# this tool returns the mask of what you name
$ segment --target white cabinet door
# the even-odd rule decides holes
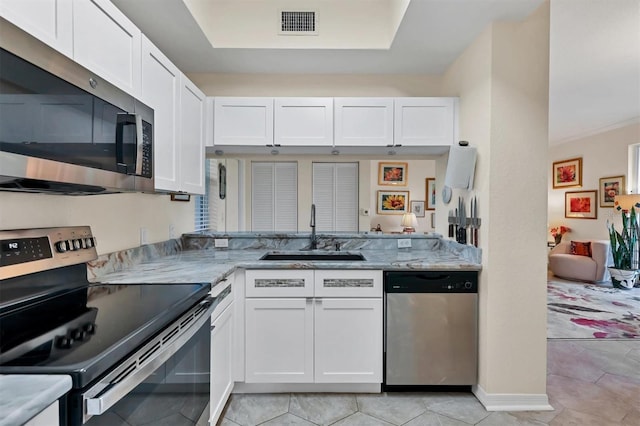
[[[205,95],[182,73],[180,79],[180,168],[180,189],[185,192],[196,194],[204,194],[205,182],[204,160],[205,156],[204,138],[205,128],[204,122],[205,100]]]
[[[214,145],[252,145],[264,146],[273,144],[273,98],[215,97],[214,102],[214,120],[213,125]]]
[[[276,98],[274,109],[274,144],[285,146],[332,146],[333,142],[333,98],[302,98]]]
[[[342,299],[324,298],[315,300],[315,383],[381,383],[382,379],[383,325],[382,298],[366,299]]]
[[[154,109],[154,176],[155,188],[159,190],[180,191],[180,174],[179,115],[180,71],[164,54],[143,35],[142,40],[142,101]]]
[[[233,353],[233,304],[225,309],[212,323],[211,338],[211,371],[210,394],[210,424],[215,425],[223,410],[233,387],[233,362],[234,358]]]
[[[245,382],[250,383],[313,383],[313,307],[312,300],[304,298],[270,299],[248,298],[245,303],[246,313],[245,337],[246,353],[246,363]]]
[[[69,57],[73,56],[72,0],[0,0],[0,15],[28,33]]]
[[[394,141],[395,145],[415,146],[442,145],[452,145],[457,137],[457,98],[435,97],[418,97],[414,98],[394,98]]]
[[[393,98],[334,98],[335,124],[335,146],[393,146],[393,108],[394,102]]]
[[[141,84],[141,32],[117,7],[108,0],[73,0],[73,59],[90,70],[132,95],[139,97]]]
[[[297,269],[287,270],[274,270],[248,270],[245,272],[246,292],[246,297],[313,297],[314,275],[314,271]]]

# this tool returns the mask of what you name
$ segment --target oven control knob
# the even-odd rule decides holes
[[[74,250],[78,250],[82,248],[82,240],[78,239],[74,239],[73,241],[72,239],[73,248]]]
[[[93,239],[89,237],[84,239],[84,244],[86,248],[90,248],[93,247]]]
[[[86,333],[91,334],[95,334],[95,324],[91,323],[88,323],[83,326],[83,329]]]
[[[464,284],[464,288],[467,289],[471,289],[472,287],[472,283],[470,281],[466,281]]]
[[[81,329],[76,329],[71,332],[71,336],[73,340],[82,341],[87,337],[87,332]]]
[[[65,336],[60,336],[56,341],[56,347],[63,349],[70,349],[73,343],[73,339],[70,338]]]
[[[55,244],[56,250],[60,253],[65,253],[67,250],[67,242],[65,241],[60,241]]]

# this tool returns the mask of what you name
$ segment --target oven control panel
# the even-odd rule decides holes
[[[97,258],[96,241],[89,226],[78,226],[80,227],[44,228],[0,231],[0,279],[6,279],[28,274],[75,264],[88,262]]]

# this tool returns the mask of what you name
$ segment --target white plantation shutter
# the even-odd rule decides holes
[[[313,163],[313,202],[316,206],[316,225],[318,231],[329,232],[358,232],[358,163]]]
[[[252,231],[276,232],[297,231],[297,163],[291,162],[274,163],[270,162],[252,162]]]

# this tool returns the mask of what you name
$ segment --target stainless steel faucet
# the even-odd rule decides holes
[[[311,234],[310,249],[313,250],[317,249],[316,223],[316,209],[315,204],[311,204],[311,213],[310,226],[312,230]]]

